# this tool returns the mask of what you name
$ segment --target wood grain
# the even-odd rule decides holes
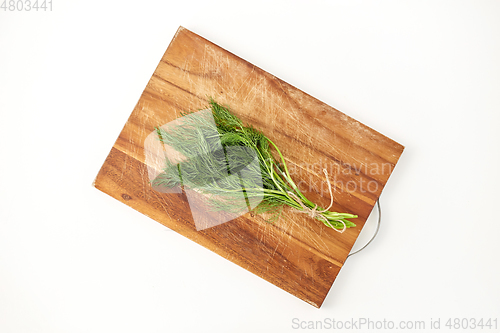
[[[95,180],[95,187],[181,234],[316,307],[320,307],[324,300],[373,207],[403,151],[403,146],[257,67],[184,28],[180,27],[152,76]],[[308,198],[325,208],[330,201],[325,177],[321,170],[326,167],[333,187],[335,203],[332,210],[357,214],[359,218],[354,221],[358,226],[340,234],[327,228],[320,222],[287,209],[279,220],[272,224],[265,221],[265,216],[246,214],[232,221],[201,231],[196,230],[185,194],[168,194],[156,192],[150,187],[143,143],[152,130],[177,118],[182,111],[191,111],[206,108],[209,95],[221,103],[230,106],[233,112],[246,122],[261,130],[278,145],[286,159],[294,179]]]

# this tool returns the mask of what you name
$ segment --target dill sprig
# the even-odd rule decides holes
[[[322,210],[303,195],[292,179],[283,156],[278,147],[260,131],[251,126],[246,125],[227,108],[217,103],[214,99],[209,98],[210,111],[209,116],[192,116],[196,113],[183,113],[180,123],[171,130],[155,128],[160,141],[174,149],[183,156],[182,161],[172,161],[166,157],[165,166],[161,173],[153,180],[152,185],[170,188],[177,186],[186,186],[212,199],[208,201],[211,209],[217,211],[234,212],[251,211],[257,213],[272,213],[271,221],[278,219],[285,204],[286,205],[303,212],[312,212],[311,216],[324,223],[327,227],[339,230],[356,226],[347,219],[357,218],[357,215]],[[278,153],[279,160],[275,159],[271,152],[272,147]],[[240,200],[242,191],[246,201]],[[251,162],[258,158],[258,163]]]

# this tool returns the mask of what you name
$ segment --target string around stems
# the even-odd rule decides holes
[[[324,223],[328,225],[334,230],[342,234],[346,229],[346,224],[341,219],[337,221],[343,223],[343,229],[339,230],[333,227],[333,226],[330,222],[323,214],[329,210],[333,204],[333,196],[331,184],[328,177],[328,172],[324,167],[323,171],[326,177],[327,182],[330,195],[330,204],[326,209],[322,210],[317,210],[318,206],[317,204],[312,208],[306,206],[298,196],[294,193],[290,191],[286,192],[302,207],[302,210],[298,209],[294,209],[298,212],[307,214],[312,218],[316,218],[321,219]]]

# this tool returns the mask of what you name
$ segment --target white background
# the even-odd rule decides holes
[[[52,12],[0,12],[0,332],[295,332],[309,321],[369,319],[373,321],[423,321],[430,332],[430,320],[440,319],[443,332],[447,318],[500,318],[499,216],[500,70],[500,1],[80,1],[53,0]],[[383,222],[379,236],[366,250],[348,260],[320,310],[292,296],[104,194],[90,186],[174,34],[180,24],[397,141],[406,148],[382,196]],[[362,241],[370,237],[365,230]]]

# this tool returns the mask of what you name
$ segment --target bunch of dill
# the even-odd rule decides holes
[[[172,162],[167,157],[163,171],[153,180],[152,185],[170,188],[177,186],[186,186],[210,198],[210,209],[215,211],[238,212],[250,210],[255,213],[272,212],[273,216],[272,220],[278,217],[284,205],[307,213],[330,228],[343,229],[356,226],[349,219],[358,217],[352,214],[333,212],[321,209],[304,196],[291,178],[284,158],[277,146],[261,132],[251,126],[246,125],[226,108],[210,98],[209,102],[211,111],[209,118],[203,116],[195,117],[193,113],[183,113],[182,122],[171,131],[159,127],[155,129],[160,141],[172,148],[183,156],[183,160]],[[280,163],[272,156],[271,147],[279,154]],[[242,190],[246,201],[239,200]],[[256,158],[259,163],[252,163]]]

